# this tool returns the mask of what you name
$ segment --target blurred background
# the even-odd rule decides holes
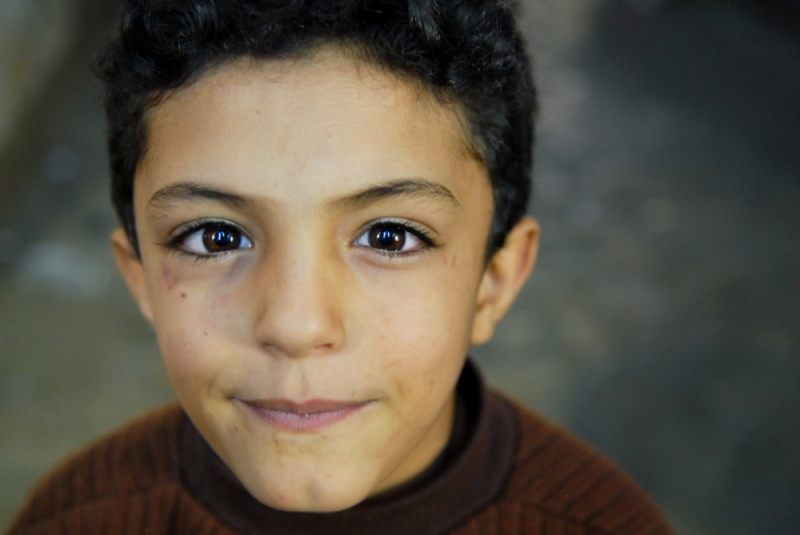
[[[521,0],[520,18],[535,58],[542,103],[532,214],[542,222],[543,242],[536,272],[493,342],[474,351],[491,382],[586,438],[624,467],[657,499],[681,535],[797,534],[800,524],[800,0]],[[67,453],[150,408],[173,400],[151,331],[140,317],[115,271],[107,238],[115,223],[108,198],[104,127],[98,87],[88,69],[94,51],[106,39],[118,3],[110,0],[0,0],[0,531],[6,526],[35,482]]]

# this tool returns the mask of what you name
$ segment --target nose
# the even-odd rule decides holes
[[[256,317],[255,336],[259,345],[270,354],[296,358],[328,354],[340,348],[344,342],[345,334],[343,319],[344,297],[339,268],[334,260],[324,254],[295,250],[273,255],[266,260],[259,274],[259,312]]]

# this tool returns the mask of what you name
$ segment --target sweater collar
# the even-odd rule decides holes
[[[367,500],[350,509],[333,513],[300,513],[275,510],[255,500],[211,448],[187,417],[181,430],[180,457],[181,479],[191,494],[221,521],[243,534],[278,533],[288,535],[315,533],[330,535],[384,534],[397,535],[412,533],[416,535],[433,535],[449,531],[496,499],[512,469],[518,434],[517,423],[511,409],[488,391],[474,364],[468,359],[458,383],[457,390],[461,407],[457,414],[453,437],[445,450],[427,471],[402,487]]]

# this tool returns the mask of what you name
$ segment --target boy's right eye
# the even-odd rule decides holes
[[[199,222],[180,232],[171,243],[172,247],[183,252],[199,256],[215,256],[242,249],[251,249],[253,245],[251,241],[240,228],[230,223],[224,222]]]

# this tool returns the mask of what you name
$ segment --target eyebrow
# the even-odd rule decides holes
[[[409,196],[425,198],[439,202],[443,201],[459,209],[460,204],[455,196],[449,189],[442,185],[428,180],[415,178],[416,179],[402,179],[371,187],[354,194],[334,201],[335,205],[351,208],[362,208],[379,201],[398,196]]]
[[[246,197],[233,193],[191,182],[183,182],[166,187],[156,192],[151,198],[148,204],[148,210],[155,208],[165,208],[174,203],[179,202],[206,200],[216,202],[238,209],[251,207],[255,203]]]

